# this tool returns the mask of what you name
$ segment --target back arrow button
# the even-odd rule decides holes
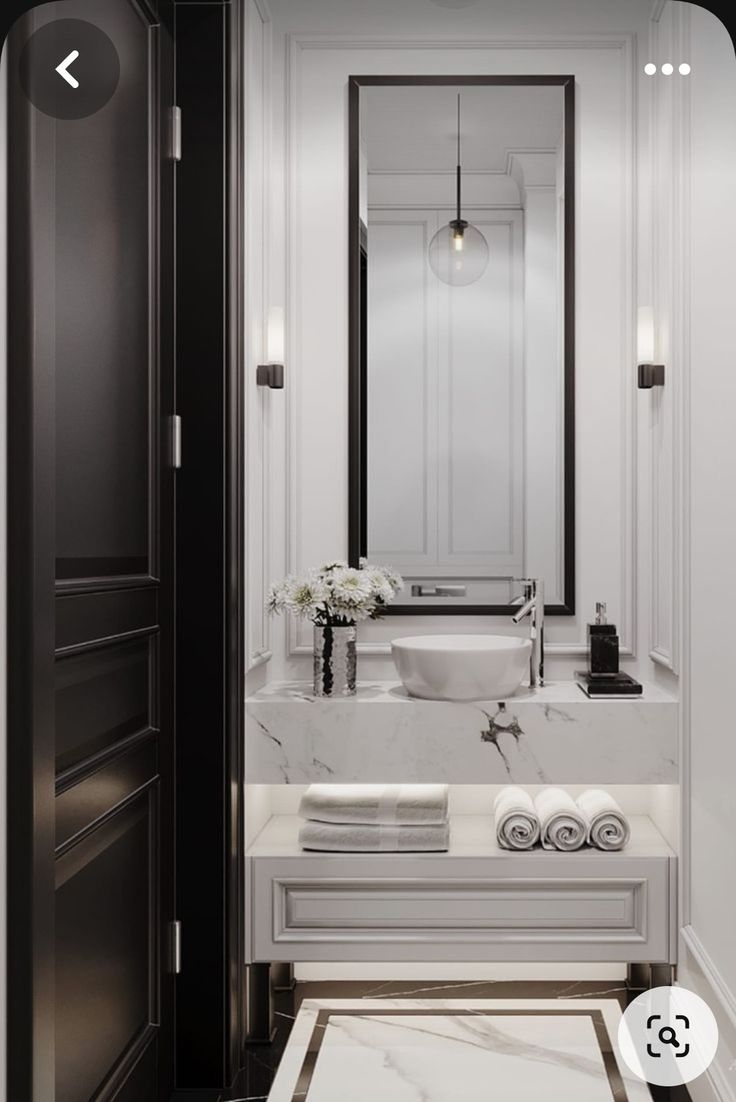
[[[74,89],[79,88],[79,81],[74,78],[68,71],[68,67],[79,57],[79,50],[73,50],[55,67],[55,71]]]
[[[27,39],[19,60],[19,74],[22,90],[36,109],[53,118],[67,120],[78,120],[86,118],[101,110],[112,98],[118,87],[121,71],[119,54],[111,38],[93,23],[79,19],[56,19],[44,24]],[[99,3],[86,4],[86,9],[99,7]]]

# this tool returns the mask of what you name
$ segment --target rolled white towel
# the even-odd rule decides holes
[[[438,825],[448,822],[448,785],[437,784],[312,784],[302,797],[299,809],[300,816],[305,819],[344,824],[359,823],[386,825]]]
[[[588,824],[588,843],[602,850],[615,851],[625,847],[630,837],[630,825],[616,800],[606,791],[598,789],[588,789],[578,797],[576,803]]]
[[[544,848],[550,850],[573,851],[585,844],[588,834],[588,822],[568,793],[558,788],[547,788],[535,797],[534,804],[540,823],[541,839]]]
[[[449,824],[391,826],[370,824],[337,824],[307,820],[301,825],[298,842],[303,849],[340,852],[379,852],[444,851],[449,848]]]
[[[506,849],[517,850],[531,849],[538,842],[540,835],[540,823],[531,796],[524,790],[515,786],[507,786],[495,796],[494,804],[495,826],[497,839],[500,846]]]

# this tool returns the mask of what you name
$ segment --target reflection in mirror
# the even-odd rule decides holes
[[[460,85],[443,78],[352,78],[352,214],[351,553],[387,563],[404,575],[407,584],[399,611],[502,612],[520,591],[513,579],[531,575],[544,579],[549,612],[572,613],[574,583],[573,470],[572,197],[573,187],[572,78],[479,78]]]

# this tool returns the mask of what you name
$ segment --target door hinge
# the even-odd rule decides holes
[[[181,974],[181,923],[178,919],[169,923],[169,968],[170,972],[176,975]]]
[[[180,469],[182,464],[182,444],[181,440],[182,432],[182,424],[180,415],[174,415],[170,418],[171,428],[170,432],[171,442],[171,464],[174,469]]]
[[[172,106],[170,116],[170,138],[171,146],[170,151],[171,159],[177,162],[181,161],[182,153],[182,132],[181,128],[182,120],[181,108],[178,106]]]

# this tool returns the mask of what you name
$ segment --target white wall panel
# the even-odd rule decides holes
[[[666,364],[666,385],[641,396],[648,413],[651,455],[651,566],[652,590],[649,650],[653,661],[677,673],[679,664],[679,612],[681,601],[681,578],[679,570],[679,534],[677,520],[679,510],[681,433],[678,418],[681,398],[686,336],[684,322],[686,315],[685,256],[687,216],[685,185],[687,165],[683,153],[685,96],[690,86],[677,75],[673,81],[660,76],[649,84],[652,101],[652,177],[655,200],[652,210],[652,244],[654,255],[652,290],[655,324],[654,362]],[[680,56],[679,24],[674,15],[675,5],[665,4],[660,18],[653,21],[652,56],[661,60]]]
[[[435,563],[437,554],[436,436],[437,308],[435,281],[430,282],[425,256],[436,222],[434,212],[408,211],[383,211],[376,218],[369,213],[368,244],[368,309],[367,332],[368,358],[367,415],[368,515],[369,555],[378,561],[392,562],[399,568]]]
[[[489,264],[479,280],[462,289],[446,288],[441,300],[444,309],[447,350],[441,357],[438,403],[440,414],[440,485],[440,560],[452,563],[458,572],[466,566],[488,574],[519,574],[523,559],[523,368],[522,313],[523,294],[521,212],[492,213],[466,208],[463,215],[485,235],[489,250]]]
[[[371,559],[390,563],[409,579],[519,575],[523,572],[523,465],[522,212],[465,209],[466,216],[481,230],[489,244],[489,265],[477,283],[457,290],[439,282],[427,266],[429,240],[447,219],[445,211],[370,209],[368,236],[368,381],[367,394],[368,552]]]
[[[267,340],[269,245],[268,234],[269,192],[271,38],[268,10],[262,0],[247,0],[244,11],[245,84],[244,124],[245,192],[244,229],[244,290],[246,302],[244,335],[246,487],[245,518],[245,600],[247,669],[251,670],[268,660],[271,652],[270,625],[264,609],[270,570],[271,522],[270,514],[271,486],[270,458],[272,406],[278,393],[256,386],[256,367],[268,358]]]
[[[678,229],[684,240],[688,340],[683,341],[683,400],[687,416],[683,460],[683,530],[684,606],[682,610],[683,744],[682,922],[680,982],[700,993],[715,1010],[722,1034],[716,1059],[693,1096],[731,1102],[736,1096],[733,1059],[736,1052],[736,942],[733,931],[734,887],[732,845],[736,824],[733,779],[736,774],[736,743],[728,689],[733,681],[733,618],[723,593],[736,561],[736,511],[733,412],[736,407],[736,313],[733,306],[736,283],[736,114],[736,59],[729,35],[717,18],[698,5],[667,3],[661,20],[670,21],[672,61],[688,60],[692,67],[678,117],[680,136],[675,142],[675,163],[690,167],[684,179],[686,220]]]
[[[300,569],[347,550],[347,79],[350,73],[575,73],[577,86],[577,509],[578,614],[573,618],[556,618],[548,627],[549,655],[579,655],[584,649],[585,625],[597,600],[607,600],[611,617],[618,623],[625,653],[634,651],[636,640],[634,438],[632,427],[635,291],[634,217],[635,150],[633,108],[634,59],[631,35],[558,40],[549,48],[538,42],[435,41],[427,48],[395,38],[383,42],[294,36],[289,39],[286,60],[286,133],[285,228],[290,364],[286,539],[288,569]],[[363,651],[385,654],[390,637],[418,630],[488,630],[495,622],[489,618],[432,622],[402,617],[362,626]],[[308,629],[291,632],[283,672],[288,675],[306,675],[310,640]],[[573,662],[548,668],[569,674]],[[375,676],[385,675],[376,662]]]

